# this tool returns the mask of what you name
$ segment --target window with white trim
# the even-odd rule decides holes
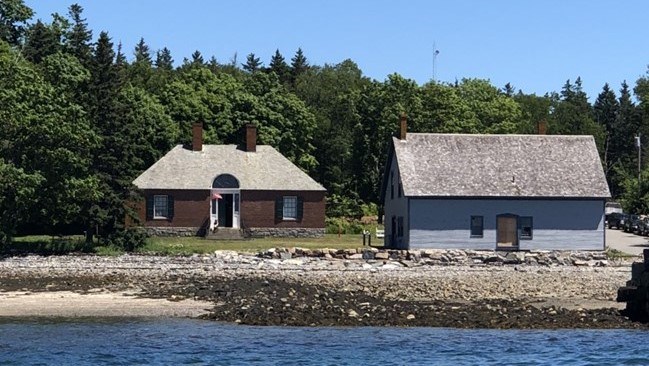
[[[154,195],[153,216],[154,219],[164,219],[168,218],[168,195]]]
[[[283,219],[286,220],[296,220],[297,218],[297,197],[295,196],[284,196],[283,199]]]

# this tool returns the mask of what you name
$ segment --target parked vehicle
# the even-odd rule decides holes
[[[608,215],[614,213],[623,213],[623,209],[620,203],[611,201],[612,202],[606,202],[605,207],[605,214]]]
[[[624,225],[625,222],[628,216],[627,214],[614,212],[616,213],[611,213],[606,215],[606,219],[609,230],[610,229],[614,228],[619,229],[623,229]]]
[[[649,235],[649,217],[645,217],[639,220],[638,229],[638,234],[641,235],[645,236]]]
[[[640,219],[638,215],[628,215],[624,222],[623,229],[625,232],[634,233],[636,232],[638,228],[639,220]]]

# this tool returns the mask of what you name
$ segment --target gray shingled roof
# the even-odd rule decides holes
[[[408,196],[552,197],[610,197],[609,191],[593,136],[519,135],[486,135],[409,133],[405,141],[393,138],[394,150],[401,176],[404,194]]]
[[[194,152],[179,145],[175,147],[132,182],[141,189],[209,189],[212,185],[213,179],[220,174],[230,174],[238,178],[241,190],[282,190],[325,191],[324,187],[311,178],[272,147],[258,144],[256,152],[247,152],[237,149],[236,145],[203,145],[203,151]]]

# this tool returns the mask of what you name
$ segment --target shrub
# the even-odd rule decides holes
[[[340,217],[327,217],[326,220],[326,233],[331,234],[338,234],[340,231],[340,234],[361,234],[365,230],[369,231],[373,233],[376,229],[376,225],[365,225],[360,222],[360,220],[348,218]]]
[[[147,236],[145,232],[140,228],[130,228],[122,230],[117,230],[110,234],[103,240],[103,244],[107,246],[111,246],[122,249],[128,252],[131,252],[145,245]]]

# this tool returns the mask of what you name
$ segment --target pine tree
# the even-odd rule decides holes
[[[286,62],[283,56],[277,48],[275,54],[271,58],[268,70],[269,72],[273,72],[277,75],[279,79],[282,84],[288,83],[290,80],[290,73],[291,69]]]
[[[119,42],[117,47],[117,51],[115,57],[115,65],[119,71],[127,68],[128,64],[128,62],[122,50],[122,44],[123,43]]]
[[[151,58],[149,47],[142,37],[134,49],[135,61],[129,66],[129,79],[133,85],[139,86],[145,89],[148,89],[150,80],[153,75],[152,59]]]
[[[637,170],[637,149],[635,146],[634,136],[638,134],[640,128],[641,120],[636,106],[632,99],[631,92],[625,80],[621,85],[620,94],[618,101],[618,106],[615,120],[611,128],[609,138],[609,150],[608,165],[612,170],[612,174],[609,183],[610,190],[613,197],[618,197],[622,194],[624,178],[628,175],[635,176],[634,172]]]
[[[259,71],[259,70],[262,65],[262,64],[259,57],[255,57],[255,53],[251,53],[247,55],[246,59],[246,63],[242,63],[242,66],[245,71],[252,73]]]
[[[309,69],[309,65],[307,60],[302,51],[299,47],[295,55],[291,60],[291,81],[295,86],[298,77]]]
[[[142,37],[135,47],[134,51],[135,59],[135,63],[144,63],[152,65],[152,61],[150,53],[150,48],[145,42]]]
[[[614,93],[610,88],[608,84],[605,84],[593,106],[594,117],[596,122],[603,127],[605,137],[604,142],[603,161],[606,175],[610,186],[610,180],[612,172],[612,163],[615,159],[610,159],[611,143],[611,136],[618,112],[619,105]]]
[[[202,55],[200,51],[196,50],[193,54],[192,52],[192,59],[190,63],[193,66],[204,66],[204,60]]]
[[[86,240],[90,244],[96,229],[103,235],[114,230],[116,221],[123,210],[123,203],[120,197],[120,186],[118,179],[120,175],[118,161],[114,153],[121,146],[116,143],[115,132],[119,130],[118,125],[119,120],[116,110],[116,102],[119,91],[119,80],[118,71],[114,63],[115,55],[112,42],[106,32],[100,32],[95,51],[90,61],[91,67],[91,82],[89,88],[89,104],[88,108],[95,130],[101,141],[100,147],[94,152],[92,167],[97,174],[101,183],[100,190],[102,199],[93,203],[90,209],[91,215],[86,219],[87,233]]]
[[[88,26],[85,18],[82,18],[83,7],[77,4],[74,4],[69,7],[69,16],[72,22],[72,27],[66,36],[67,41],[66,46],[69,53],[77,57],[81,63],[83,65],[87,67],[89,65],[92,54],[92,49],[90,43],[92,36],[92,31],[88,29]]]
[[[157,51],[156,55],[155,66],[157,69],[162,70],[173,71],[173,59],[170,51],[166,46],[161,50]]]
[[[22,51],[25,58],[33,63],[38,64],[46,57],[55,53],[60,49],[59,38],[53,29],[39,20],[28,30],[25,44]]]

